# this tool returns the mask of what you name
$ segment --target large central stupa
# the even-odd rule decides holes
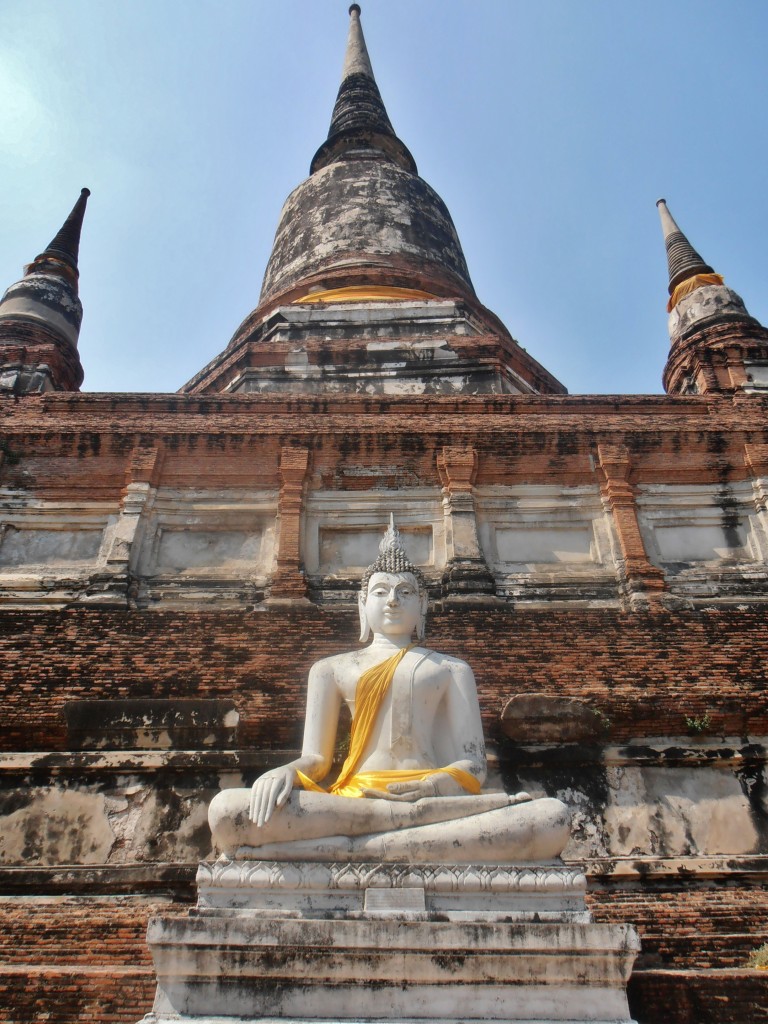
[[[352,392],[374,394],[564,394],[565,388],[515,342],[499,319],[477,299],[455,227],[443,200],[418,174],[413,156],[394,131],[377,86],[360,23],[360,8],[353,4],[342,78],[327,137],[312,159],[309,177],[292,192],[283,207],[257,308],[245,319],[226,349],[182,389],[190,393],[237,392]]]

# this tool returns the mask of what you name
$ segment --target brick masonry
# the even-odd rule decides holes
[[[307,672],[314,660],[357,643],[353,611],[310,606],[247,612],[132,612],[80,609],[57,612],[0,612],[0,691],[6,707],[0,727],[0,750],[66,750],[68,742],[62,708],[70,700],[140,697],[233,698],[241,715],[240,745],[281,750],[299,745]],[[676,736],[685,733],[685,716],[710,714],[712,735],[768,735],[768,643],[764,608],[627,614],[612,610],[519,612],[507,606],[491,609],[443,609],[429,615],[427,644],[468,661],[475,670],[488,736],[498,738],[498,716],[509,697],[520,692],[550,692],[584,699],[611,719],[611,739],[617,742],[648,736]]]

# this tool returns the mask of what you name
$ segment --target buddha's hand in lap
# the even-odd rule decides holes
[[[397,782],[388,784],[386,790],[364,789],[363,792],[366,797],[406,802],[414,802],[424,798],[431,798],[443,796],[456,796],[467,795],[462,786],[453,778],[445,774],[437,773],[421,780]]]
[[[267,772],[258,778],[252,785],[249,813],[250,820],[258,826],[262,826],[268,822],[275,809],[282,807],[287,800],[296,783],[297,777],[296,769],[289,766],[283,766]]]

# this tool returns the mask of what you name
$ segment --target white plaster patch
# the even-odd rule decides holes
[[[101,544],[102,531],[94,529],[69,530],[61,529],[38,529],[24,528],[8,525],[3,531],[0,546],[0,565],[10,567],[24,565],[69,565],[76,563],[95,561]]]
[[[172,529],[164,529],[161,533],[157,549],[156,566],[161,571],[183,571],[192,569],[232,567],[244,563],[257,563],[260,555],[261,533],[247,534],[243,532]]]
[[[424,393],[426,389],[426,381],[417,379],[384,379],[379,386],[375,387],[371,393],[376,393],[380,392],[386,395],[419,395]]]
[[[729,772],[699,767],[672,773],[662,768],[651,768],[644,771],[648,803],[656,806],[656,817],[667,835],[665,855],[688,854],[738,854],[754,852],[758,841],[758,836],[751,818],[749,804],[736,777]]]
[[[763,391],[768,390],[768,362],[753,362],[745,361],[744,365],[747,378],[747,382],[744,386],[744,390],[749,392],[754,391]]]
[[[611,571],[614,562],[612,529],[596,486],[567,488],[548,485],[477,487],[475,495],[479,533],[483,552],[497,578],[509,578],[520,584],[527,580],[532,584],[546,574],[579,574]]]
[[[707,485],[651,485],[638,488],[639,522],[649,556],[657,564],[676,562],[718,562],[723,560],[748,561],[760,558],[761,532],[756,516],[754,493],[751,480],[732,485],[724,492]]]
[[[275,555],[274,541],[277,494],[273,491],[170,489],[160,488],[157,493],[141,541],[141,550],[138,560],[139,574],[152,578],[164,574],[170,577],[208,577],[265,579],[272,569]]]
[[[166,819],[166,801],[161,793],[151,790],[141,802],[140,812],[134,816],[125,856],[126,863],[132,860],[161,860],[194,861],[200,858],[199,840],[195,838],[203,830],[208,831],[208,800],[200,798],[198,794],[181,796],[179,802],[180,821]]]
[[[720,559],[739,557],[747,557],[745,528],[741,523],[733,527],[729,537],[720,525],[702,523],[677,526],[656,526],[654,534],[661,561],[709,561]]]
[[[532,527],[523,529],[497,528],[495,532],[496,548],[499,560],[517,563],[587,563],[595,561],[592,550],[592,532],[585,526],[578,529],[539,529]]]
[[[73,789],[38,788],[34,792],[33,799],[25,806],[4,817],[0,831],[0,864],[52,865],[77,863],[86,864],[101,864],[106,862],[116,838],[108,820],[106,802],[103,795],[83,792]]]

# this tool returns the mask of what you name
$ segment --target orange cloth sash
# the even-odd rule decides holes
[[[724,285],[724,280],[721,275],[713,273],[707,273],[703,274],[697,274],[684,280],[675,287],[668,302],[667,310],[670,314],[680,300],[698,288],[705,285]]]
[[[347,797],[363,797],[365,788],[385,791],[391,782],[420,781],[438,773],[448,774],[470,793],[475,794],[480,793],[480,784],[476,778],[463,770],[450,766],[438,769],[372,771],[355,774],[374,727],[385,696],[392,682],[396,670],[405,655],[415,645],[409,645],[385,661],[365,671],[358,681],[356,689],[356,711],[350,729],[350,750],[337,779],[327,791],[299,770],[298,778],[304,788],[316,792],[324,792]]]

